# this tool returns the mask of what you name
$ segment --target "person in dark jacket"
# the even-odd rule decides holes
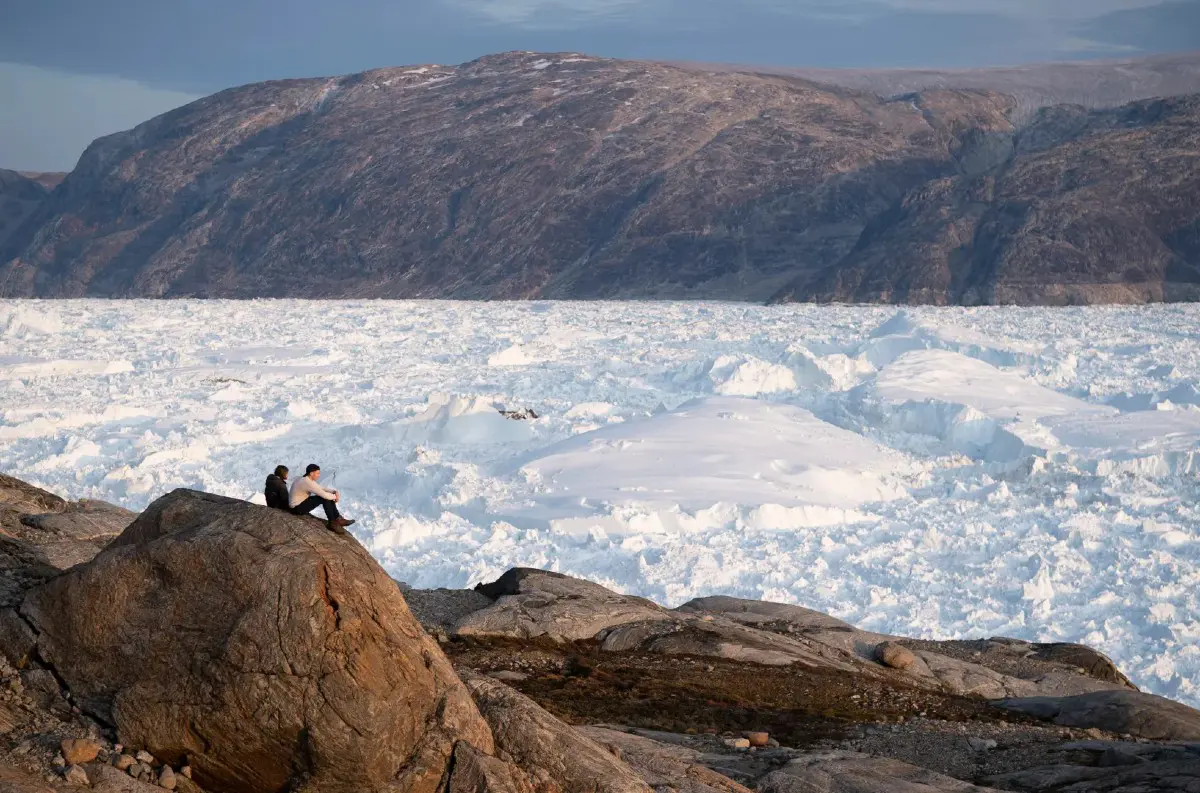
[[[268,476],[266,480],[264,493],[267,507],[290,511],[289,494],[287,483],[289,470],[286,466],[280,465],[275,468],[274,473]]]

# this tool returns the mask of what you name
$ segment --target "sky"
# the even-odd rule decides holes
[[[86,0],[39,0],[9,3],[0,26],[0,167],[39,171],[71,169],[88,143],[216,90],[265,79],[343,74],[375,67],[431,63],[452,64],[507,50],[578,51],[600,56],[809,67],[965,67],[1100,58],[1200,49],[1200,0],[726,0],[258,0],[123,0],[116,4]]]

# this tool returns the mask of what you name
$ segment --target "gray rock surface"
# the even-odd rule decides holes
[[[1173,741],[1200,741],[1200,712],[1174,701],[1153,695],[1129,690],[1112,690],[1067,697],[1035,697],[998,700],[995,704],[999,707],[1023,713],[1066,726],[1084,728],[1095,728],[1113,733],[1131,735],[1152,740]]]
[[[452,633],[456,625],[469,615],[492,606],[494,601],[476,590],[464,590],[442,589],[428,590],[414,589],[402,586],[401,590],[409,607],[413,614],[426,630],[448,634]]]
[[[1166,793],[1172,791],[1191,793],[1200,789],[1200,744],[1169,745],[1120,742],[1088,741],[1063,745],[1054,765],[1042,765],[985,778],[984,782],[1008,790],[1032,793]]]
[[[764,777],[758,784],[758,793],[975,793],[994,792],[994,788],[983,788],[924,769],[894,760],[849,752],[816,752],[794,759],[783,768]]]
[[[650,793],[651,789],[634,771],[597,743],[554,717],[525,696],[497,680],[470,672],[463,672],[463,680],[493,732],[497,757],[518,767],[525,773],[538,793]]]
[[[17,605],[26,590],[71,566],[91,559],[137,515],[112,505],[96,501],[68,502],[60,497],[14,478],[0,474],[0,608]]]
[[[678,793],[751,793],[750,789],[708,768],[702,763],[703,755],[697,750],[661,742],[620,730],[597,726],[576,727],[576,731],[607,749],[629,766],[655,791],[672,790]]]
[[[398,790],[420,793],[437,791],[456,742],[464,739],[486,753],[492,749],[489,730],[440,650],[412,618],[396,585],[359,544],[325,530],[320,522],[213,495],[180,490],[156,500],[103,554],[28,593],[20,611],[38,633],[38,656],[58,673],[81,708],[115,727],[122,744],[145,748],[159,760],[177,765],[186,756],[198,785],[239,793],[281,789],[303,780],[309,790]]]
[[[726,620],[692,616],[626,624],[606,630],[600,636],[602,649],[612,652],[630,651],[707,656],[768,665],[790,665],[796,663],[812,667],[827,667],[850,671],[862,671],[867,667],[849,654],[819,643],[754,629]]]
[[[630,622],[669,619],[670,615],[665,609],[645,599],[621,595],[594,583],[551,572],[514,567],[494,582],[477,586],[477,591],[495,601],[492,605],[469,614],[456,623],[454,630],[457,635],[526,638],[542,636],[557,640],[590,639],[606,628]]]
[[[855,631],[854,627],[843,621],[820,612],[795,605],[743,599],[726,596],[711,596],[694,599],[678,607],[675,611],[684,613],[718,615],[734,621],[764,630],[782,633],[805,633],[815,631]]]
[[[27,529],[26,538],[37,535],[36,543],[44,552],[49,562],[58,569],[65,569],[90,560],[137,518],[136,513],[102,501],[84,500],[67,504],[62,512],[22,515],[21,522]]]

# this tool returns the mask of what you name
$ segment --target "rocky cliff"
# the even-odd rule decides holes
[[[1200,99],[1143,102],[1111,111],[1050,107],[1027,129],[1014,127],[1015,98],[981,90],[935,90],[892,98],[781,75],[709,71],[568,55],[512,53],[453,67],[388,68],[340,78],[271,82],[224,91],[91,145],[75,170],[0,247],[0,296],[222,297],[689,298],[1031,303],[1190,299],[1193,295],[1200,185],[1195,157]]]
[[[44,183],[28,175],[9,170],[0,169],[0,249],[4,246],[8,239],[37,208],[51,191]]]

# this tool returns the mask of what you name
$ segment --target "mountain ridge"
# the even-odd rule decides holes
[[[474,299],[713,298],[743,300],[864,300],[868,302],[1091,302],[1192,299],[1197,172],[1193,156],[1200,111],[1194,98],[1134,102],[1117,123],[1083,107],[1043,110],[1026,131],[1013,120],[1021,100],[996,91],[940,88],[885,99],[866,90],[759,72],[708,71],[642,61],[614,61],[577,54],[504,53],[457,66],[395,67],[340,77],[276,81],[229,89],[92,144],[71,174],[0,247],[0,295],[52,297],[444,297]],[[1056,230],[1025,226],[991,236],[975,251],[980,200],[1022,158],[1042,157],[1044,170],[1072,166],[1073,143],[1083,131],[1102,162],[1128,161],[1125,168],[1092,168],[1088,194],[1043,172],[1032,192],[1002,204],[1065,202],[1084,219],[1095,217],[1094,195],[1120,191],[1136,161],[1145,189],[1108,209],[1141,243],[1107,252],[1105,262],[1066,257],[1066,264],[1017,290],[1005,288],[1007,250],[1057,250]],[[872,258],[902,250],[901,260],[881,269],[863,259]],[[1152,193],[1177,210],[1168,218],[1145,201]],[[864,289],[882,271],[908,280]],[[1113,289],[1133,271],[1145,288]]]

